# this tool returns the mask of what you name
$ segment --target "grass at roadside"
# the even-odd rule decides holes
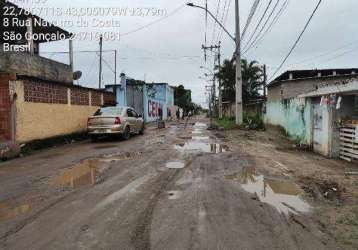
[[[222,118],[220,119],[216,119],[216,123],[219,128],[223,128],[225,130],[229,130],[233,129],[237,127],[235,123],[235,118]]]
[[[260,115],[256,114],[248,113],[244,113],[243,122],[244,122],[242,128],[252,130],[261,130],[265,128],[263,121]],[[235,117],[223,117],[225,118],[217,119],[215,120],[216,124],[219,128],[223,128],[225,130],[231,130],[235,128],[237,128],[237,126],[235,123]]]

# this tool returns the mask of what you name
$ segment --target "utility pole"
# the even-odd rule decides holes
[[[264,78],[263,83],[263,94],[265,99],[266,99],[267,91],[266,87],[267,83],[267,76],[266,67],[266,63],[263,67],[263,74]]]
[[[212,127],[213,109],[212,103],[213,97],[213,91],[212,86],[205,86],[207,92],[208,90],[209,94],[209,98],[208,96],[209,104],[209,111],[210,123],[210,127]]]
[[[222,83],[220,78],[218,79],[219,81],[219,118],[221,119],[223,116],[222,98]],[[219,41],[218,52],[218,58],[219,72],[221,68],[221,41]]]
[[[212,51],[216,49],[218,49],[219,53],[218,51],[219,56],[218,58],[220,62],[220,47],[221,42],[219,42],[219,45],[215,45],[207,46],[202,45],[202,49],[204,50],[205,56],[206,54],[206,50],[208,50]],[[212,95],[213,109],[216,110],[215,108],[216,92],[216,88],[215,73],[213,76],[213,87]],[[215,69],[215,61],[214,63],[214,71]],[[220,94],[220,89],[219,91],[219,96]],[[219,61],[219,65],[220,67],[220,63]],[[219,86],[220,88],[220,84],[219,82]]]
[[[100,47],[100,53],[99,68],[99,89],[101,89],[102,77],[102,59],[103,39],[102,35],[101,34],[99,43]]]
[[[241,54],[240,33],[240,28],[239,7],[239,0],[235,0],[235,7],[236,29],[236,80],[236,125],[241,125],[243,122],[243,118],[242,87],[242,82],[241,61]]]
[[[208,7],[204,7],[191,3],[187,3],[187,6],[201,9],[203,10],[212,17],[215,21],[236,44],[236,49],[235,53],[236,61],[236,79],[235,83],[236,89],[235,103],[236,109],[235,113],[236,115],[236,124],[240,126],[243,122],[243,118],[242,87],[242,83],[241,60],[240,30],[239,9],[239,0],[235,0],[235,8],[236,30],[236,35],[235,37],[230,34],[230,33],[225,27],[207,8]]]
[[[117,50],[113,51],[115,52],[115,67],[114,72],[115,70],[114,75],[115,75],[114,78],[115,76],[114,83],[116,86],[117,84]]]

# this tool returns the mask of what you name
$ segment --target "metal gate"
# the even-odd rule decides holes
[[[127,106],[132,107],[138,114],[143,115],[144,108],[143,101],[143,91],[140,86],[134,85],[127,85]]]

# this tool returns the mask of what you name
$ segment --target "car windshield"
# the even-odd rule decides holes
[[[105,107],[107,108],[102,108],[96,111],[94,115],[94,116],[109,115],[122,115],[124,109],[120,107]]]

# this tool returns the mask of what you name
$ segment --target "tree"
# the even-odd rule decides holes
[[[186,90],[183,85],[179,85],[179,86],[174,88],[174,99],[175,105],[179,106],[179,107],[183,108],[184,112],[187,112],[191,111],[192,107],[191,90]]]
[[[192,112],[192,114],[198,114],[202,111],[202,107],[192,102],[191,94],[191,90],[189,90],[185,89],[183,85],[179,85],[178,87],[174,87],[174,99],[175,105],[176,105],[183,109],[185,114],[187,114],[190,112]]]
[[[243,102],[247,103],[251,100],[256,99],[261,96],[260,91],[262,88],[262,78],[263,74],[262,70],[257,61],[253,61],[249,62],[244,58],[241,62],[242,73],[243,87]],[[222,81],[223,90],[222,92],[223,100],[233,102],[235,101],[235,93],[236,89],[235,86],[236,68],[235,61],[225,60],[221,68],[217,67],[218,72],[216,73],[216,77]]]

